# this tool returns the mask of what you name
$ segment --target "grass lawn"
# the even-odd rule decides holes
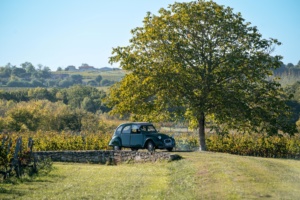
[[[55,169],[48,176],[36,178],[33,181],[21,183],[15,185],[9,184],[0,184],[0,199],[173,199],[274,199],[300,199],[300,160],[271,159],[252,157],[247,157],[217,153],[186,152],[188,153],[177,153],[185,158],[178,161],[168,162],[136,164],[123,164],[116,166],[109,166],[93,164],[81,164],[59,163],[54,163]]]

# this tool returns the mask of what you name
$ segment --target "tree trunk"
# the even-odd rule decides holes
[[[198,120],[199,133],[199,137],[200,145],[199,151],[206,151],[207,149],[206,150],[205,134],[205,117],[204,112],[201,112],[200,116]]]

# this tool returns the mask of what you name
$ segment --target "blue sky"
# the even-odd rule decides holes
[[[100,0],[0,0],[0,66],[4,66],[9,62],[14,65],[18,66],[27,61],[36,66],[39,64],[50,67],[53,71],[60,67],[64,68],[70,65],[80,66],[83,62],[98,68],[107,66],[110,67],[118,67],[117,65],[111,66],[108,62],[113,47],[128,45],[131,37],[130,30],[141,25],[147,11],[156,14],[159,9],[175,2],[175,0]],[[284,44],[277,47],[274,53],[284,57],[283,62],[297,64],[300,59],[300,0],[214,0],[219,4],[232,7],[235,12],[240,12],[245,20],[252,23],[253,26],[257,26],[264,38],[275,38]]]

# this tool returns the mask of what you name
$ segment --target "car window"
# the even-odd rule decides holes
[[[147,131],[147,127],[143,125],[140,127],[140,129],[141,131],[146,132]]]
[[[115,132],[116,134],[120,134],[123,127],[124,126],[120,126],[120,128],[119,126]]]
[[[130,134],[131,130],[131,125],[128,125],[124,127],[122,131],[122,134]]]
[[[148,133],[152,132],[156,132],[156,130],[154,126],[152,125],[142,125],[140,128],[141,131],[144,132],[148,132]]]
[[[150,132],[156,132],[156,128],[155,130],[154,126],[150,125],[147,127],[149,133]]]
[[[140,132],[139,126],[137,125],[132,125],[131,132],[133,134],[139,134]]]

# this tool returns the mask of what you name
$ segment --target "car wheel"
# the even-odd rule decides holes
[[[173,149],[174,148],[167,148],[167,151],[171,152]]]
[[[114,150],[121,150],[121,147],[119,146],[114,146],[114,148],[113,146]]]
[[[155,151],[155,147],[153,142],[151,141],[147,142],[147,143],[146,147],[149,152],[151,152]]]

